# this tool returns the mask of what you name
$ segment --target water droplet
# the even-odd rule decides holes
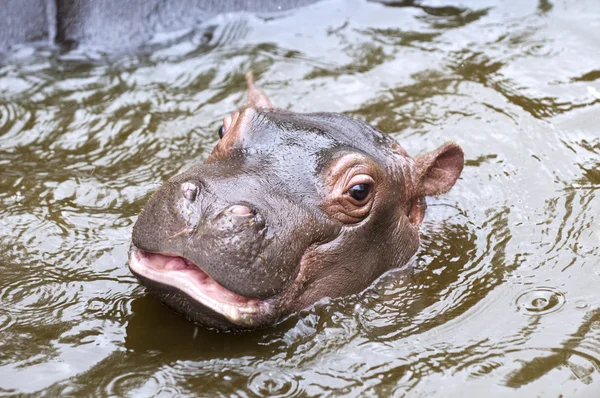
[[[586,301],[582,300],[579,300],[575,302],[575,307],[578,309],[584,309],[588,307],[589,305]]]
[[[158,384],[155,379],[142,372],[129,372],[120,375],[111,380],[105,388],[106,393],[111,396],[125,396],[146,384],[147,385],[154,385],[154,388]]]
[[[0,309],[0,331],[2,331],[8,329],[14,322],[14,320],[12,316],[8,311]]]
[[[282,372],[272,372],[260,371],[253,374],[250,378],[248,385],[251,391],[255,394],[260,397],[287,396],[293,396],[300,395],[298,381],[286,373]]]
[[[88,304],[88,309],[95,312],[97,311],[101,311],[104,307],[104,303],[101,302],[101,301],[94,299],[92,299]]]
[[[537,288],[526,292],[522,294],[517,298],[516,303],[519,311],[527,315],[544,315],[556,311],[562,307],[565,302],[565,298],[563,294],[552,289],[553,288]]]
[[[500,368],[504,363],[494,360],[488,359],[483,362],[471,365],[466,369],[470,377],[474,378],[481,377],[487,375],[491,373],[496,369]]]

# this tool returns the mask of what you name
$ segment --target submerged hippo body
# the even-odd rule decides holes
[[[274,108],[266,96],[256,89],[249,78],[249,97],[247,105],[225,118],[220,133],[222,137],[206,161],[170,179],[154,193],[134,225],[129,267],[138,279],[169,306],[197,323],[222,329],[247,329],[271,325],[325,297],[337,297],[362,291],[387,270],[404,265],[417,252],[420,227],[425,211],[425,196],[445,193],[454,185],[463,168],[463,151],[455,143],[448,143],[428,154],[411,159],[394,139],[365,123],[337,113],[300,114]]]

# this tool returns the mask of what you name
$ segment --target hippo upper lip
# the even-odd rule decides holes
[[[132,245],[129,266],[134,273],[154,281],[177,288],[196,301],[221,314],[236,324],[251,326],[256,316],[270,310],[269,300],[264,300],[244,297],[223,287],[198,266],[185,258],[179,256],[167,254],[147,252]]]

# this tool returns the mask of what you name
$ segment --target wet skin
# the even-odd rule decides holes
[[[325,297],[337,297],[362,291],[387,270],[404,265],[416,252],[419,242],[419,227],[424,217],[426,196],[443,194],[451,189],[460,175],[464,161],[462,149],[454,143],[446,143],[435,151],[413,158],[392,138],[367,124],[338,113],[301,114],[275,108],[248,75],[248,104],[225,118],[219,133],[222,137],[205,162],[171,178],[153,194],[134,225],[129,266],[135,276],[170,307],[196,323],[220,329],[249,329],[269,326]]]

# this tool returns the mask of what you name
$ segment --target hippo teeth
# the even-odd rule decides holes
[[[268,303],[262,300],[244,297],[225,288],[219,284],[198,266],[192,262],[182,257],[148,252],[134,247],[130,257],[129,266],[134,273],[159,283],[177,288],[194,300],[225,316],[234,322],[242,324],[251,323],[255,314],[268,310]]]

